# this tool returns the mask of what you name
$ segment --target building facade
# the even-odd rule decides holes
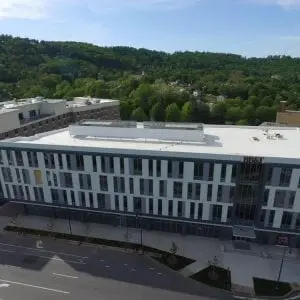
[[[21,99],[17,101],[9,101],[0,103],[0,139],[10,138],[18,136],[31,136],[43,132],[66,127],[75,122],[86,119],[111,120],[120,120],[119,101],[117,100],[103,99],[98,99],[87,97],[76,97],[73,101],[69,101],[62,99],[45,99],[38,97],[31,99]]]
[[[300,155],[295,147],[300,139],[299,129],[287,128],[270,129],[258,127],[219,126],[195,124],[170,124],[119,122],[107,122],[85,121],[66,128],[29,137],[8,139],[0,142],[0,196],[7,201],[19,203],[25,206],[27,212],[47,215],[54,214],[59,217],[86,218],[93,221],[125,226],[141,226],[147,229],[161,230],[180,233],[238,239],[255,240],[259,242],[275,244],[280,238],[288,239],[291,247],[300,247]]]

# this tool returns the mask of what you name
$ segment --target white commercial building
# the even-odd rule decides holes
[[[1,197],[10,201],[24,204],[27,210],[47,214],[55,208],[56,215],[62,216],[70,212],[75,219],[82,213],[93,220],[120,225],[134,226],[139,218],[142,222],[142,226],[148,229],[156,229],[183,233],[225,237],[237,239],[255,239],[263,242],[274,243],[288,240],[291,245],[300,247],[300,133],[299,128],[249,127],[189,124],[83,121],[63,129],[43,133],[29,137],[20,137],[0,141],[0,189]]]

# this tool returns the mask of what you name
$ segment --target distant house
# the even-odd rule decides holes
[[[225,96],[221,95],[220,95],[216,97],[217,102],[221,102],[225,100]]]

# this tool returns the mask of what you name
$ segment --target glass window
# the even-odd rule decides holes
[[[292,174],[292,168],[286,168],[286,167],[281,169],[280,181],[279,185],[282,186],[289,186],[290,184],[290,182]]]
[[[176,198],[182,198],[182,182],[173,182],[173,197]]]
[[[221,175],[220,180],[221,182],[225,182],[226,178],[226,172],[227,166],[226,164],[222,164],[221,167]]]
[[[208,184],[207,193],[207,201],[211,201],[212,199],[212,185],[210,184]]]
[[[97,161],[96,156],[92,156],[92,162],[93,168],[93,172],[97,172]]]
[[[160,160],[156,160],[156,176],[159,177],[161,176],[161,161]]]
[[[173,216],[173,200],[169,200],[168,203],[168,214],[169,216]]]
[[[213,205],[213,209],[212,220],[219,221],[221,221],[222,211],[222,205]]]
[[[115,195],[115,210],[118,211],[119,211],[119,195]]]
[[[22,152],[17,150],[16,152],[15,150],[15,154],[17,165],[20,166],[24,166],[23,158],[22,153]]]
[[[141,198],[139,197],[133,197],[134,212],[141,212]]]
[[[108,185],[107,176],[100,175],[99,177],[100,185],[100,190],[103,191],[108,191]]]
[[[62,169],[63,169],[63,163],[62,154],[58,154],[58,158],[59,168]]]
[[[203,174],[204,164],[201,162],[195,162],[194,165],[194,180],[202,180],[203,178]]]
[[[149,214],[153,214],[153,198],[149,198]]]
[[[158,215],[162,215],[162,199],[158,199]]]
[[[123,201],[124,211],[126,212],[128,209],[128,203],[127,196],[123,196]]]
[[[187,197],[188,199],[192,199],[193,187],[192,183],[188,183],[188,193]]]
[[[268,189],[267,188],[264,192],[264,198],[263,205],[266,206],[268,205],[269,193],[270,190]]]
[[[125,170],[124,172],[125,168],[124,163],[124,158],[122,157],[120,157],[120,173],[123,174],[124,174]]]
[[[195,215],[195,204],[196,203],[192,202],[190,204],[190,218],[192,218],[193,219]]]
[[[150,159],[148,161],[149,172],[149,176],[152,177],[153,175],[153,161],[154,160]]]
[[[198,203],[198,219],[201,220],[202,219],[203,207],[203,203]]]
[[[166,185],[166,181],[164,180],[160,180],[159,183],[159,196],[162,197],[166,197],[166,187],[165,189]]]
[[[178,201],[177,206],[177,215],[178,217],[182,217],[183,215],[183,201]]]
[[[134,175],[142,175],[142,159],[140,158],[134,158],[133,161],[133,169]]]
[[[134,194],[134,182],[133,178],[129,178],[130,192],[130,194]]]

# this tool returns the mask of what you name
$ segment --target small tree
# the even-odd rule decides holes
[[[16,215],[12,217],[10,221],[12,225],[17,226],[15,227],[19,227],[21,224],[21,216],[20,214],[16,214]]]
[[[218,274],[216,272],[216,266],[218,266],[219,262],[219,260],[216,255],[215,257],[214,255],[213,259],[208,261],[209,266],[211,269],[209,276],[212,278],[210,279],[216,280],[218,278]]]
[[[54,235],[54,230],[55,222],[53,218],[50,218],[49,222],[47,224],[47,229],[50,233],[50,236]]]
[[[173,266],[177,263],[177,259],[176,254],[178,250],[178,247],[174,241],[172,241],[172,245],[170,249],[170,251],[171,255],[169,255],[168,260],[169,264]]]

